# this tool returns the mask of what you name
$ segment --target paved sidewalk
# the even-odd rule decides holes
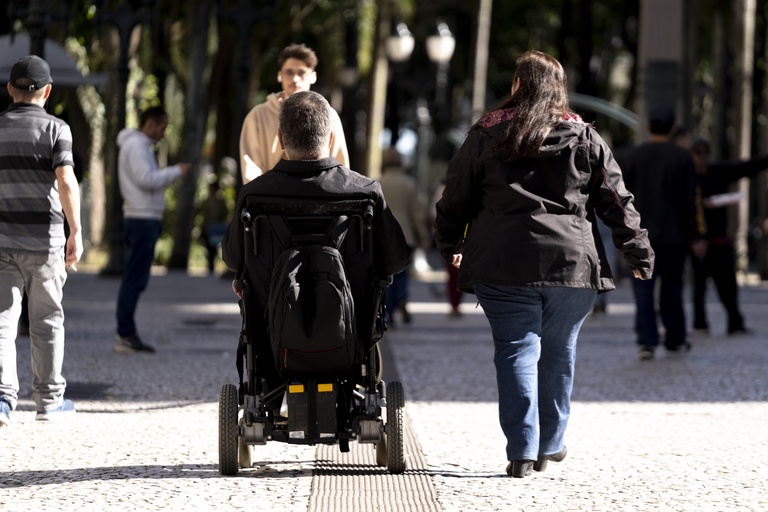
[[[567,435],[568,459],[526,479],[505,478],[504,440],[498,426],[491,340],[485,319],[467,296],[462,319],[448,319],[439,283],[413,281],[412,321],[386,333],[387,378],[402,380],[406,393],[408,471],[395,476],[374,465],[372,448],[352,443],[350,454],[340,454],[336,447],[310,447],[271,443],[256,449],[254,468],[242,471],[235,477],[221,477],[217,470],[217,401],[221,385],[237,381],[234,359],[240,318],[228,280],[173,272],[153,277],[138,309],[140,333],[159,353],[127,356],[112,352],[117,280],[82,271],[71,275],[65,289],[67,340],[64,373],[79,412],[71,421],[48,424],[34,421],[34,407],[30,399],[29,344],[24,337],[17,342],[23,395],[10,427],[0,429],[0,511],[247,510],[313,511],[391,510],[434,511],[755,511],[768,510],[766,447],[768,443],[768,383],[766,337],[768,330],[768,286],[741,288],[742,309],[757,335],[727,339],[722,311],[710,290],[712,336],[693,339],[693,352],[672,358],[662,353],[653,361],[637,362],[633,342],[631,296],[626,283],[609,296],[609,314],[588,319],[581,336],[571,422]]]

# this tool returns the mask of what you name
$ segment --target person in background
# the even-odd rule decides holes
[[[531,470],[544,471],[548,461],[562,461],[566,455],[564,435],[569,419],[578,333],[598,293],[615,288],[595,222],[596,215],[612,229],[613,239],[637,279],[650,279],[653,267],[653,251],[612,152],[597,132],[569,109],[566,75],[560,63],[548,54],[529,50],[518,59],[510,95],[500,106],[484,115],[470,130],[461,148],[448,165],[446,187],[436,206],[435,239],[442,256],[459,268],[459,289],[476,295],[490,324],[494,344],[501,427],[506,437],[507,475],[520,478],[530,474]]]
[[[125,128],[118,133],[117,142],[119,147],[118,170],[120,189],[123,200],[125,264],[117,300],[117,330],[113,351],[126,354],[142,353],[154,353],[155,349],[139,337],[135,320],[135,313],[141,293],[145,290],[149,280],[155,246],[161,232],[163,214],[165,210],[165,189],[178,178],[189,174],[192,167],[191,163],[183,163],[160,169],[151,147],[164,137],[168,122],[168,115],[161,106],[153,106],[141,113],[139,129]]]
[[[201,232],[201,238],[207,250],[207,259],[209,274],[214,276],[215,270],[215,263],[219,248],[228,224],[229,213],[219,185],[219,180],[215,174],[210,174],[208,184],[208,193],[205,202],[202,206],[203,224]]]
[[[460,306],[463,294],[458,288],[458,281],[459,269],[450,262],[445,262],[447,277],[445,284],[445,289],[451,309],[449,313],[449,318],[457,318],[461,317]],[[431,223],[433,227],[436,219],[436,204],[442,196],[445,186],[445,179],[441,179],[437,184],[433,192],[431,203]]]
[[[716,287],[719,298],[727,314],[727,335],[753,334],[753,330],[745,326],[744,319],[739,307],[733,241],[728,232],[728,206],[746,199],[737,193],[729,193],[729,185],[742,178],[754,176],[768,167],[768,155],[764,155],[740,162],[709,162],[710,144],[705,138],[697,137],[692,140],[691,149],[699,182],[706,229],[707,250],[703,257],[692,257],[694,314],[693,323],[694,332],[702,334],[710,332],[706,311],[706,297],[707,279],[712,278]]]
[[[75,414],[74,402],[65,398],[66,381],[62,375],[65,341],[64,314],[62,304],[63,290],[67,277],[66,266],[75,270],[83,251],[80,211],[80,194],[74,168],[71,128],[62,120],[46,113],[44,107],[51,93],[53,83],[48,62],[35,55],[29,55],[18,60],[11,69],[7,90],[13,102],[0,116],[0,203],[0,305],[0,428],[11,424],[10,412],[17,407],[19,387],[16,356],[17,329],[22,307],[22,295],[28,295],[29,330],[33,384],[32,397],[37,409],[36,421],[53,421]],[[65,218],[69,225],[68,237],[64,231]]]
[[[421,248],[426,251],[431,245],[431,237],[427,228],[426,211],[426,206],[422,197],[419,193],[417,181],[404,168],[401,155],[393,147],[384,152],[382,162],[382,176],[379,181],[385,198],[390,209],[402,228],[406,241],[411,249]],[[411,316],[407,309],[409,282],[409,268],[394,275],[392,284],[386,289],[386,307],[388,312],[390,325],[394,325],[394,311],[399,311],[405,324],[411,322]]]
[[[692,347],[687,338],[686,322],[683,304],[683,278],[686,258],[691,250],[699,257],[707,247],[703,239],[705,228],[697,222],[700,210],[697,203],[697,178],[690,152],[671,141],[675,126],[675,113],[669,106],[661,104],[650,107],[648,115],[650,140],[627,151],[620,162],[626,185],[635,198],[635,204],[642,218],[642,225],[647,231],[656,256],[653,278],[649,280],[633,280],[633,289],[636,306],[635,327],[638,358],[643,361],[653,359],[655,350],[660,343],[657,312],[661,318],[665,333],[663,343],[668,354],[680,354],[688,352]],[[660,283],[658,311],[656,305],[655,292],[656,282]]]
[[[255,106],[247,115],[241,128],[240,141],[241,173],[244,185],[274,167],[284,155],[278,139],[278,117],[282,101],[294,93],[301,91],[308,91],[317,80],[316,67],[319,61],[313,50],[302,44],[293,44],[284,48],[279,54],[277,80],[283,88],[280,92],[269,94],[264,103]],[[344,166],[349,166],[349,156],[341,122],[337,113],[332,110],[333,132],[331,155]]]

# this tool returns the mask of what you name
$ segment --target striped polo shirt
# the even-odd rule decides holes
[[[0,252],[54,252],[62,250],[66,242],[64,232],[64,215],[60,200],[55,170],[62,165],[73,165],[71,128],[63,121],[49,114],[40,106],[27,103],[12,103],[0,116]]]

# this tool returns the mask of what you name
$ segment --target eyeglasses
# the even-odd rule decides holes
[[[315,71],[307,68],[300,68],[296,69],[290,68],[286,68],[281,70],[281,74],[286,78],[290,80],[296,77],[303,81],[310,75]]]

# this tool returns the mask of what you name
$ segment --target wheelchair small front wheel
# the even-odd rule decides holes
[[[375,444],[375,461],[378,466],[386,467],[388,464],[387,446],[386,439],[386,434],[383,434],[381,442]]]

